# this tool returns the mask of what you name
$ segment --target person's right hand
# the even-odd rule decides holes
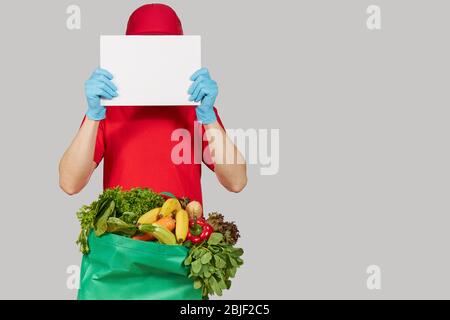
[[[98,121],[104,119],[105,119],[106,108],[100,104],[100,98],[111,99],[118,96],[117,92],[117,87],[112,83],[113,75],[105,69],[97,68],[93,73],[89,79],[85,83],[85,93],[88,105],[88,109],[86,115],[89,119]]]

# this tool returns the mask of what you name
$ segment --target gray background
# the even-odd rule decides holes
[[[204,171],[203,185],[206,210],[219,210],[238,223],[243,236],[240,243],[246,250],[245,263],[231,289],[223,298],[237,299],[362,298],[450,298],[448,242],[450,170],[448,89],[449,57],[448,35],[450,2],[446,1],[329,0],[325,1],[191,1],[166,1],[175,8],[182,20],[186,34],[201,34],[203,38],[203,62],[220,84],[220,96],[217,103],[224,122],[228,128],[280,128],[281,161],[279,175],[261,177],[258,166],[249,167],[249,186],[239,195],[227,193],[209,171]],[[77,196],[69,197],[59,190],[57,169],[59,158],[75,134],[85,110],[83,83],[98,63],[98,39],[100,34],[123,34],[129,14],[144,1],[0,1],[2,124],[0,128],[1,150],[1,233],[0,298],[73,299],[77,292],[66,288],[67,265],[79,264],[81,257],[74,243],[80,229],[74,214],[81,205],[92,201],[101,190],[102,170],[97,170],[88,187]],[[381,5],[383,30],[373,32],[366,29],[366,7],[371,4]],[[366,267],[372,264],[380,265],[382,272],[382,291],[369,291],[366,286]],[[77,3],[82,9],[82,28],[78,32],[66,29],[66,7]]]

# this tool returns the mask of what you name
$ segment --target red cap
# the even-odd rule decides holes
[[[175,11],[169,6],[162,4],[147,4],[140,7],[133,12],[129,18],[126,33],[126,35],[183,35],[183,31],[181,23]]]

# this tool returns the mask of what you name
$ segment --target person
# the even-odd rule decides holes
[[[104,189],[120,186],[125,190],[137,187],[147,187],[157,192],[170,192],[179,197],[185,197],[202,202],[201,177],[201,161],[194,161],[194,150],[190,156],[193,161],[172,161],[173,150],[181,141],[173,141],[172,134],[179,129],[184,129],[193,138],[201,130],[200,134],[206,138],[190,142],[192,149],[201,148],[202,159],[215,174],[219,182],[230,192],[240,192],[247,185],[246,165],[245,160],[227,135],[214,104],[218,93],[217,83],[212,79],[207,69],[201,69],[191,76],[192,85],[189,89],[190,100],[200,102],[199,106],[135,106],[103,107],[100,103],[101,98],[112,99],[120,94],[114,84],[113,74],[107,70],[97,69],[85,83],[85,92],[88,108],[78,132],[59,162],[59,184],[63,191],[70,195],[78,194],[88,183],[93,172],[102,160],[104,161],[103,178]],[[134,11],[129,18],[126,35],[183,35],[183,29],[179,18],[171,7],[161,4],[147,4]]]

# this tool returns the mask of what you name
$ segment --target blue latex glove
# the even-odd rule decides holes
[[[218,94],[218,87],[216,82],[211,79],[208,69],[202,68],[193,74],[190,79],[194,82],[189,89],[188,92],[190,95],[189,101],[201,102],[201,104],[196,108],[197,120],[203,124],[210,124],[216,122],[217,120],[213,107]]]
[[[93,73],[89,79],[85,83],[85,93],[88,104],[88,109],[86,115],[89,119],[98,121],[104,119],[105,119],[106,108],[99,103],[101,98],[111,99],[118,96],[117,92],[117,88],[111,81],[113,78],[112,74],[106,70],[98,68]]]

